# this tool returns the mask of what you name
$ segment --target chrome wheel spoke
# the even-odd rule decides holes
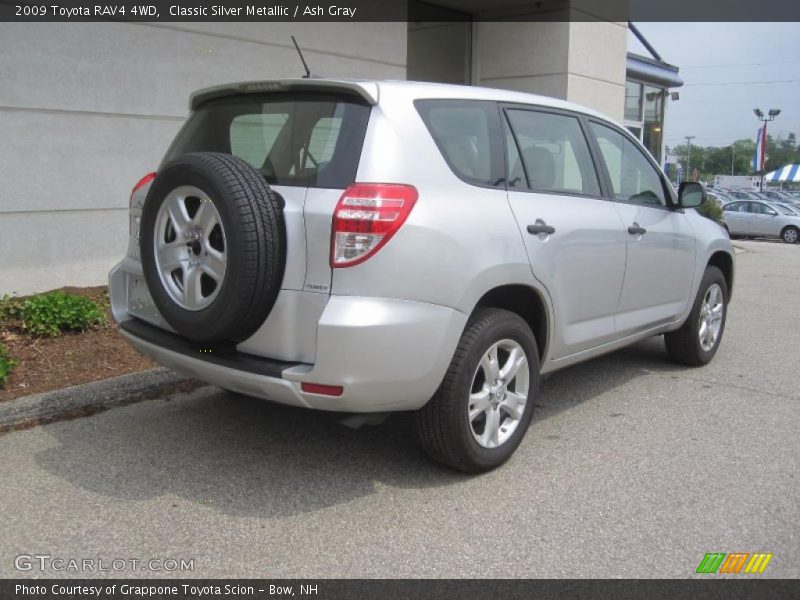
[[[211,202],[205,201],[201,202],[195,215],[192,221],[193,225],[195,226],[202,232],[203,236],[207,238],[211,231],[218,222],[216,211]]]
[[[721,303],[711,309],[711,316],[714,321],[721,321],[723,314],[723,306]]]
[[[188,260],[188,254],[184,245],[175,243],[165,244],[157,250],[162,270],[170,273],[176,269],[181,267],[184,262]]]
[[[225,276],[226,264],[224,254],[211,249],[207,249],[207,253],[205,257],[205,261],[201,266],[202,270],[219,284]]]
[[[499,406],[513,419],[518,420],[522,418],[527,401],[527,397],[515,392],[508,392],[504,401]]]
[[[185,203],[185,198],[181,196],[176,196],[167,201],[166,206],[166,210],[168,211],[169,217],[176,232],[181,236],[189,230],[191,220],[186,210]]]
[[[514,378],[521,367],[527,364],[527,360],[521,348],[514,348],[510,353],[505,365],[500,369],[499,378],[507,382],[511,382]]]
[[[500,425],[500,411],[496,409],[489,409],[486,413],[486,418],[484,430],[482,437],[482,441],[487,448],[492,448],[499,445]]]
[[[494,382],[495,380],[499,378],[499,370],[497,354],[497,346],[495,343],[484,356],[481,362],[481,366],[483,369],[486,380]]]
[[[470,395],[469,419],[471,423],[490,407],[490,394],[488,390],[485,389],[481,391]]]
[[[196,304],[202,297],[200,285],[201,285],[201,271],[197,268],[192,266],[184,270],[183,284],[184,288],[184,295],[186,302],[192,305]]]

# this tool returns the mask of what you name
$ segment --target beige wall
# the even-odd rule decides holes
[[[0,53],[0,253],[0,293],[26,293],[71,285],[103,285],[108,271],[123,255],[126,245],[128,195],[136,180],[154,169],[187,113],[188,94],[195,89],[230,81],[300,76],[303,71],[289,36],[296,35],[314,72],[321,75],[385,78],[405,78],[406,23],[304,23],[180,23],[166,24],[124,23],[0,23],[0,38],[5,51]]]
[[[486,22],[478,24],[476,47],[478,62],[477,81],[479,85],[529,92],[569,100],[596,109],[618,120],[623,118],[625,70],[627,46],[627,26],[623,23],[579,21],[575,22]]]

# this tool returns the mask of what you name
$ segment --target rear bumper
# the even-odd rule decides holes
[[[375,412],[419,409],[432,396],[445,374],[466,321],[466,315],[454,309],[430,304],[383,298],[331,296],[317,325],[317,351],[315,364],[284,362],[242,353],[231,347],[206,348],[136,319],[126,319],[121,322],[122,333],[137,350],[167,367],[229,390],[285,404],[321,410],[348,412]],[[337,397],[302,392],[302,382],[343,386],[343,394]]]

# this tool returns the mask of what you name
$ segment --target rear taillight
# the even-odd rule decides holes
[[[132,202],[134,194],[140,189],[154,180],[156,176],[155,172],[149,173],[140,179],[133,188],[131,194],[130,201]]]
[[[413,186],[397,184],[386,184],[356,183],[347,188],[339,200],[333,215],[330,265],[334,268],[353,266],[366,260],[377,252],[398,230],[406,220],[418,197],[417,191]]]

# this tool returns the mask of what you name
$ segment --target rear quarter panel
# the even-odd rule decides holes
[[[415,97],[392,88],[392,96],[383,94],[379,105],[374,108],[367,133],[358,174],[358,182],[404,183],[417,187],[419,198],[407,221],[389,242],[375,255],[363,263],[352,267],[334,269],[332,291],[334,295],[378,296],[426,302],[454,308],[469,314],[482,295],[491,288],[510,283],[525,284],[544,292],[533,276],[521,236],[503,188],[478,187],[464,182],[454,174],[439,151],[413,103]]]

